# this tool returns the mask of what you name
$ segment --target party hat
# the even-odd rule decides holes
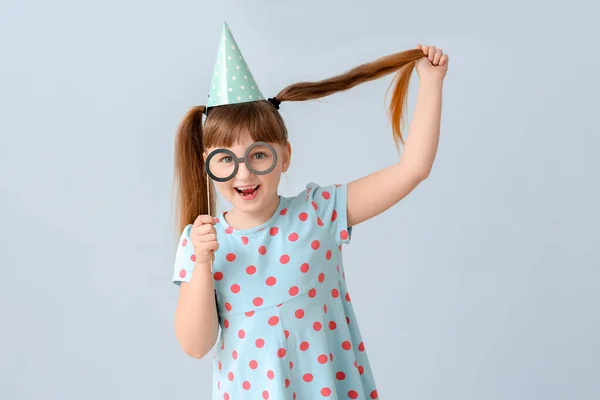
[[[223,105],[263,100],[265,99],[254,79],[239,48],[226,22],[223,25],[221,37],[213,72],[207,103],[207,107],[211,107]]]

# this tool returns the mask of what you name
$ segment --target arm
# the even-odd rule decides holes
[[[177,339],[186,354],[195,358],[202,358],[210,351],[216,342],[219,326],[214,291],[214,286],[210,266],[195,264],[194,273],[189,283],[185,282],[181,283],[180,293],[177,305],[175,319],[175,331]]]
[[[440,128],[443,79],[437,78],[422,79],[419,85],[415,111],[406,142],[403,155],[398,163],[351,182],[348,185],[348,226],[354,226],[382,213],[397,203],[410,193],[419,183],[428,177],[432,167],[438,147]]]

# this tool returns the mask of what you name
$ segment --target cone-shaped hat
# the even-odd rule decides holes
[[[207,103],[207,107],[211,107],[223,105],[263,100],[265,99],[254,79],[254,78],[226,22],[223,25],[222,32],[215,62]]]

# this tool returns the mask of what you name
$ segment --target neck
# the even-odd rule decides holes
[[[271,218],[279,206],[279,196],[275,195],[264,208],[256,212],[245,212],[235,207],[226,214],[226,220],[227,224],[237,230],[246,230],[263,224]]]

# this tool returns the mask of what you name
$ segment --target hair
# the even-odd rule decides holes
[[[206,111],[206,106],[195,106],[188,111],[180,124],[176,135],[175,152],[175,184],[177,189],[177,224],[180,233],[188,224],[192,224],[198,215],[208,214],[209,208],[208,201],[210,193],[210,212],[215,217],[215,188],[212,180],[208,183],[203,154],[205,148],[216,147],[231,147],[240,136],[240,131],[247,130],[254,141],[263,141],[285,145],[288,140],[288,133],[283,118],[271,102],[266,100],[212,107],[203,124],[203,116]],[[362,83],[377,79],[393,72],[397,73],[386,93],[393,87],[388,115],[391,120],[393,139],[399,151],[399,143],[405,144],[401,129],[404,122],[404,110],[406,106],[409,83],[416,61],[426,55],[419,49],[412,49],[382,57],[374,61],[360,65],[342,74],[316,82],[301,82],[290,85],[281,90],[275,97],[279,102],[294,101],[303,101],[325,97],[338,92],[345,91]]]

